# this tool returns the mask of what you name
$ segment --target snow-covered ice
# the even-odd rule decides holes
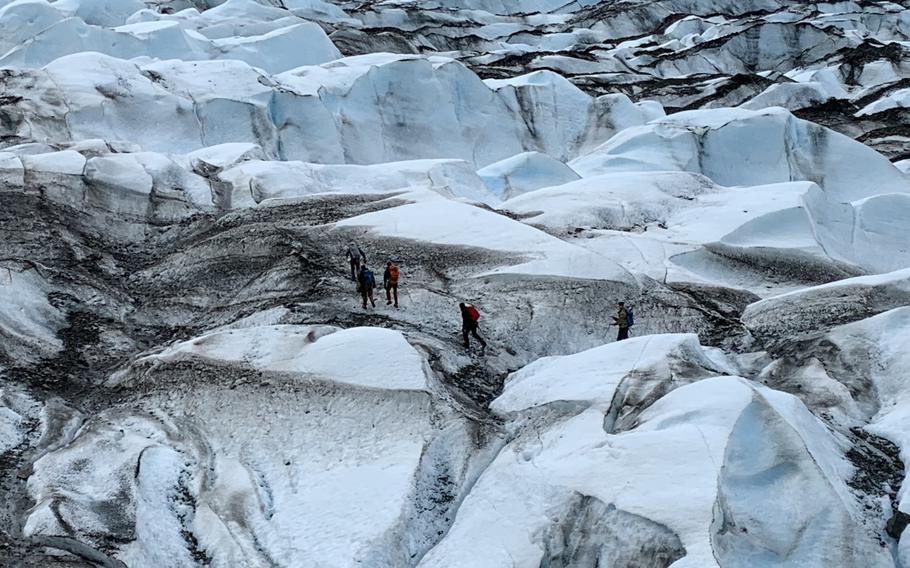
[[[563,163],[543,154],[532,152],[525,152],[493,164],[488,165],[477,172],[491,192],[503,199],[506,199],[545,187],[560,185],[577,179],[581,177]]]
[[[256,369],[287,373],[303,377],[328,378],[334,381],[365,387],[408,390],[424,390],[428,388],[422,359],[399,332],[373,328],[339,330],[328,327],[296,326],[271,326],[220,331],[176,345],[150,358],[151,363],[158,360],[172,362],[187,359],[200,358],[215,363],[241,363]],[[346,359],[355,348],[357,357],[369,364],[352,364]]]
[[[841,563],[887,566],[891,557],[856,523],[863,513],[845,485],[852,468],[840,455],[840,441],[794,397],[755,386],[738,377],[718,377],[677,388],[643,409],[627,431],[605,432],[604,410],[594,407],[577,409],[564,419],[536,421],[530,415],[523,427],[530,431],[507,446],[485,472],[467,498],[449,534],[422,561],[420,566],[508,566],[562,561],[578,554],[620,559],[633,558],[675,566],[718,566],[744,558],[772,564]],[[559,534],[570,527],[587,533],[578,544],[561,544]],[[813,493],[813,503],[796,510],[786,506],[806,490]],[[596,525],[597,513],[619,515],[616,523]],[[583,508],[600,506],[588,516]]]
[[[617,264],[584,248],[562,241],[543,232],[496,213],[470,205],[435,197],[422,198],[417,202],[390,208],[341,221],[337,226],[348,227],[366,227],[379,234],[400,239],[408,239],[452,246],[473,247],[497,251],[505,255],[528,256],[527,261],[494,270],[489,274],[538,275],[572,278],[612,280],[623,282],[634,282],[632,275]]]
[[[317,0],[0,0],[0,558],[14,566],[245,567],[777,567],[895,568],[910,565],[907,347],[910,343],[910,200],[908,108],[910,9],[890,1],[802,3],[779,0],[660,0],[652,2],[509,0],[340,2]],[[363,249],[378,281],[375,306],[362,304],[345,252],[353,240]],[[459,302],[477,305],[481,338],[463,346]],[[398,264],[400,305],[386,303],[382,272],[387,259]],[[613,320],[620,300],[635,310],[631,338],[619,342]]]
[[[748,306],[743,314],[743,320],[753,333],[775,340],[782,341],[807,333],[816,333],[829,329],[834,325],[855,321],[910,303],[910,270],[905,269],[891,273],[850,278],[765,299]]]

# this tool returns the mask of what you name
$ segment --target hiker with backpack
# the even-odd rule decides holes
[[[478,326],[478,321],[480,316],[479,312],[473,304],[459,303],[462,320],[462,333],[464,341],[464,345],[467,349],[470,346],[468,337],[469,333],[481,344],[483,350],[488,344],[477,334]]]
[[[392,304],[392,294],[394,291],[394,307],[399,308],[398,299],[398,285],[399,271],[397,266],[389,259],[383,276],[384,286],[387,297],[387,305]]]
[[[363,309],[367,309],[367,300],[369,300],[375,309],[375,301],[373,297],[373,290],[375,286],[375,279],[373,274],[364,263],[360,271],[358,279],[358,290],[361,294],[363,302]]]
[[[351,280],[356,281],[361,269],[361,262],[364,266],[367,260],[365,254],[362,250],[354,241],[349,243],[346,255],[350,262],[351,274]]]
[[[617,342],[629,338],[629,329],[634,323],[634,318],[633,311],[631,307],[627,309],[621,300],[618,304],[617,316],[613,316],[613,324],[619,327]]]

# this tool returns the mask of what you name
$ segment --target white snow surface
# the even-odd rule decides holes
[[[540,359],[510,376],[500,397],[495,400],[491,407],[496,412],[507,415],[556,402],[586,402],[605,413],[609,411],[619,385],[633,373],[653,376],[655,381],[672,380],[673,374],[672,367],[681,363],[704,369],[704,376],[723,373],[701,350],[697,336],[690,334],[652,335],[632,338],[627,341],[612,343],[573,355]]]
[[[581,279],[609,280],[634,284],[634,279],[630,273],[605,257],[559,239],[502,215],[474,206],[445,199],[434,194],[412,195],[415,202],[389,208],[340,221],[338,227],[365,227],[378,234],[403,239],[409,239],[443,245],[482,248],[508,255],[529,257],[528,261],[492,270],[487,274],[554,276]]]
[[[375,328],[338,329],[326,326],[309,326],[279,325],[218,331],[171,347],[159,354],[151,356],[151,360],[174,361],[197,358],[212,362],[239,363],[255,369],[288,373],[303,378],[310,377],[370,388],[408,390],[424,390],[428,388],[422,359],[415,349],[409,345],[400,332]],[[354,356],[363,363],[350,361]]]

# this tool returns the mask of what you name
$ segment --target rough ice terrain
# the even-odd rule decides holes
[[[875,0],[822,3],[785,0],[0,0],[0,567],[637,568],[910,568],[910,302],[910,2]],[[355,241],[379,280],[389,259],[401,269],[398,309],[377,289],[375,307],[363,308],[344,255]],[[462,344],[459,301],[476,304],[487,349]],[[635,309],[631,338],[618,342],[612,320],[620,300]]]

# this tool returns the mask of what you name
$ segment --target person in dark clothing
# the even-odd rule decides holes
[[[358,289],[361,294],[363,302],[363,309],[367,308],[368,299],[375,309],[375,301],[373,297],[373,292],[375,285],[375,277],[364,263],[360,271],[358,279]]]
[[[459,306],[462,319],[462,331],[465,348],[469,347],[469,333],[481,344],[483,350],[488,344],[477,334],[478,326],[479,313],[474,306],[470,304],[460,303]]]
[[[613,317],[613,323],[618,326],[619,329],[617,337],[617,342],[629,338],[629,322],[628,313],[624,305],[624,302],[619,302],[618,305],[617,315]]]
[[[348,246],[346,255],[350,263],[351,273],[351,280],[357,281],[361,268],[361,264],[365,265],[367,260],[365,254],[362,250],[353,240]]]
[[[397,266],[389,259],[383,277],[384,286],[387,297],[387,305],[392,304],[392,296],[394,292],[394,307],[399,308],[398,299],[398,285],[399,271]]]

